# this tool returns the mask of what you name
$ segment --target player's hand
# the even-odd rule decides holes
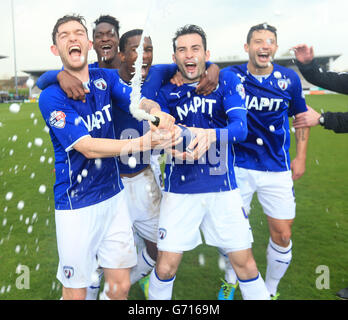
[[[63,91],[67,94],[68,98],[71,98],[75,100],[81,100],[85,103],[85,94],[90,92],[89,91],[88,89],[84,88],[83,83],[78,79],[65,70],[63,70],[58,74],[57,79],[59,83],[59,84]]]
[[[307,104],[307,111],[302,113],[296,114],[295,118],[293,121],[293,127],[296,129],[307,127],[311,127],[315,126],[319,124],[319,119],[321,115],[316,111],[309,106]]]
[[[150,114],[159,118],[160,119],[158,127],[154,126],[151,122],[151,129],[152,131],[156,131],[156,129],[167,129],[165,130],[173,131],[174,129],[175,118],[169,114],[160,110],[156,109],[152,108],[154,109],[151,109]]]
[[[218,84],[219,80],[219,75],[220,71],[219,67],[215,64],[212,64],[202,75],[200,79],[200,81],[196,89],[197,94],[206,96],[213,92],[216,88]]]
[[[302,177],[305,172],[306,168],[306,159],[298,158],[300,157],[295,157],[291,162],[290,167],[292,171],[292,177],[293,181],[297,180]]]
[[[184,84],[184,80],[180,71],[177,71],[176,73],[170,80],[171,83],[179,87],[183,85]]]
[[[150,146],[151,149],[167,149],[171,148],[177,144],[180,143],[180,139],[182,139],[180,136],[181,130],[177,127],[176,127],[172,129],[174,130],[161,129],[151,130],[147,132],[144,136],[144,143],[146,146]]]
[[[310,48],[305,44],[301,44],[294,46],[292,49],[294,50],[296,58],[299,62],[303,64],[307,64],[311,62],[314,58],[314,52],[313,47],[310,47]]]
[[[173,158],[178,159],[181,161],[187,160],[186,159],[186,152],[182,152],[172,147],[164,149],[166,150],[164,151]],[[181,143],[181,142],[183,138],[181,136],[177,141],[177,143]]]
[[[216,134],[215,130],[211,129],[206,129],[191,127],[189,128],[195,135],[195,137],[188,146],[187,148],[186,157],[187,160],[197,160],[201,158],[207,151],[210,147],[216,140]],[[191,152],[188,151],[191,150]]]

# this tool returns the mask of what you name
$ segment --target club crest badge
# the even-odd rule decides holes
[[[278,83],[279,88],[283,90],[284,92],[288,87],[288,81],[284,79],[280,79],[279,78]]]
[[[99,79],[94,81],[94,85],[95,85],[97,89],[105,91],[107,89],[107,85],[106,81],[102,78]]]
[[[64,266],[63,268],[64,274],[67,279],[69,279],[74,276],[74,268],[70,266]]]
[[[56,127],[54,128],[62,129],[65,127],[66,121],[66,116],[64,112],[54,110],[50,115],[49,122],[51,127]]]
[[[167,232],[166,229],[162,228],[159,228],[158,233],[159,231],[159,239],[163,240],[166,236]]]

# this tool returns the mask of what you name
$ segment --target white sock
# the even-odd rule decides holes
[[[102,268],[98,268],[95,273],[96,278],[94,282],[86,289],[86,300],[97,300],[98,294],[100,289],[100,285],[103,274],[103,270]]]
[[[243,280],[238,279],[239,281],[239,286],[244,300],[270,300],[270,295],[262,278],[260,272],[257,277],[253,279]]]
[[[143,249],[138,252],[137,261],[137,265],[132,268],[130,274],[131,285],[135,283],[148,274],[153,269],[155,265],[155,261],[149,256],[147,252],[146,247],[143,248]]]
[[[268,290],[273,297],[277,292],[277,288],[281,278],[283,277],[287,270],[290,264],[292,257],[292,244],[291,239],[288,247],[282,247],[276,244],[269,238],[269,243],[267,249],[267,264],[266,279],[265,283]]]
[[[153,269],[150,275],[149,286],[149,300],[171,300],[172,296],[173,286],[175,278],[175,276],[172,278],[167,280],[163,280],[159,279],[157,274],[156,272],[156,268],[153,268]]]

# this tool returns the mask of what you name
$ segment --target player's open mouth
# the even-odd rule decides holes
[[[197,64],[193,62],[186,62],[185,65],[186,70],[188,73],[192,73],[196,71]]]
[[[111,51],[112,47],[112,46],[108,44],[109,45],[105,45],[101,46],[101,48],[103,51],[105,56]]]
[[[269,62],[270,58],[270,54],[269,53],[265,53],[261,52],[263,53],[258,53],[257,55],[259,60],[262,62],[266,63]]]
[[[145,79],[147,75],[149,67],[149,64],[143,64],[141,70],[142,78]]]
[[[69,47],[69,54],[72,58],[76,58],[80,59],[81,53],[81,47],[78,45],[71,45],[73,46]]]

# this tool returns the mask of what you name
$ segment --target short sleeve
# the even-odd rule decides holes
[[[54,136],[55,136],[66,152],[70,151],[77,142],[84,137],[90,135],[83,120],[74,109],[69,99],[56,87],[49,87],[41,93],[39,100],[39,107],[46,124]]]

